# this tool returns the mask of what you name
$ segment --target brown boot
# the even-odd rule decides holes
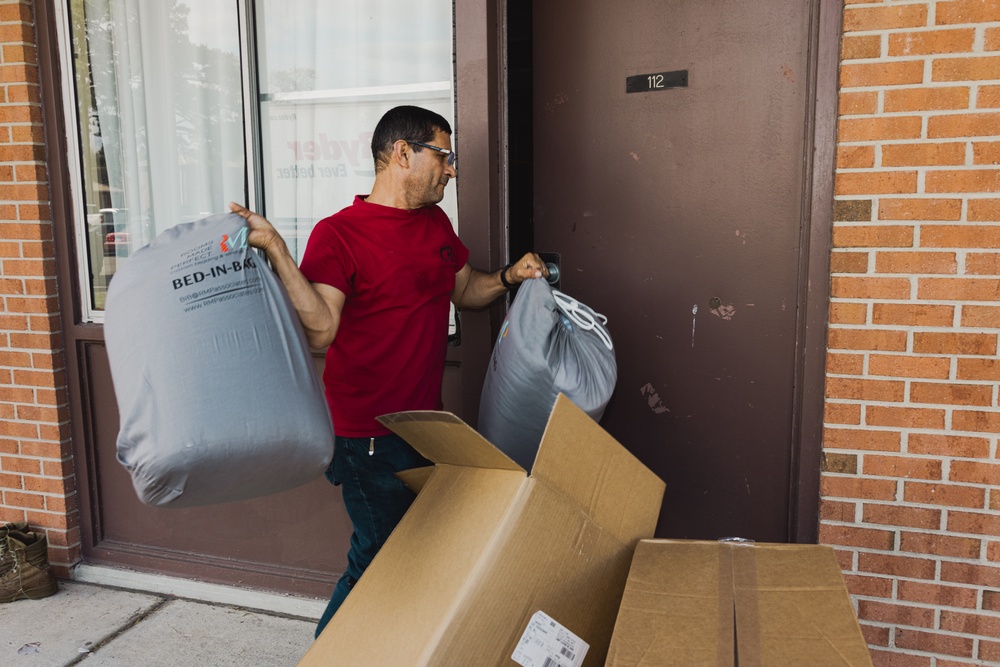
[[[22,522],[9,523],[5,523],[0,526],[0,538],[4,538],[8,532],[25,532],[27,529],[27,522],[21,521]]]
[[[9,531],[0,547],[0,551],[6,550],[5,558],[10,560],[10,567],[0,565],[0,603],[10,602],[20,599],[38,599],[54,594],[57,589],[56,581],[50,571],[47,555],[47,537],[38,533]]]
[[[22,533],[27,531],[27,523],[22,521],[14,523],[4,523],[0,528],[0,576],[13,566],[13,558],[8,548],[7,539],[7,535],[12,532]]]

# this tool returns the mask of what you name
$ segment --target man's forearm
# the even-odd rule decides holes
[[[287,291],[305,332],[309,345],[315,349],[321,349],[329,345],[336,335],[346,296],[334,287],[313,285],[300,271],[284,240],[273,226],[263,217],[235,202],[230,202],[229,210],[247,220],[249,232],[247,239],[250,245],[263,251]]]
[[[490,273],[472,269],[467,285],[461,297],[456,304],[460,307],[475,309],[485,308],[498,298],[507,292],[507,288],[501,280],[500,275],[504,269]]]
[[[512,287],[528,279],[536,279],[548,276],[548,271],[538,255],[529,252],[517,262],[512,263],[503,269],[488,273],[473,268],[467,263],[456,275],[456,285],[452,300],[457,306],[475,309],[484,308],[508,291]]]

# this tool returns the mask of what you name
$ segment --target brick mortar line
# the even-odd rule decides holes
[[[954,582],[937,578],[933,579],[922,579],[887,573],[873,572],[857,570],[842,570],[848,574],[857,574],[861,576],[876,576],[897,581],[917,583],[928,583],[961,587],[976,588],[976,585],[962,582]],[[823,545],[826,546],[832,546],[836,549],[835,545]]]
[[[881,550],[870,548],[864,548],[828,542],[825,545],[842,549],[854,550],[859,549],[864,549],[864,551],[857,551],[857,553],[869,553],[879,555],[898,555],[908,557],[912,557],[944,563],[954,563],[966,565],[979,566],[991,569],[997,567],[1000,563],[993,561],[984,561],[980,559],[974,559],[958,557],[935,557],[935,555],[924,552],[909,551],[900,549],[889,549]],[[983,541],[981,537],[968,538],[971,539],[977,539]],[[912,529],[912,532],[917,532],[917,529]],[[967,584],[972,588],[973,584]]]
[[[979,300],[953,301],[940,299],[906,298],[908,299],[848,297],[831,297],[831,305],[868,305],[930,307],[948,307],[967,315],[966,310],[975,311],[982,308],[990,309],[1000,306],[1000,302],[989,300]],[[943,333],[972,328],[981,330],[983,336],[995,335],[996,326],[969,325],[960,323],[943,325],[913,324],[904,321],[894,322],[848,322],[832,321],[827,323],[831,327],[846,328],[861,327],[912,332],[919,328],[924,328],[917,333]],[[920,280],[955,279],[970,282],[984,280],[996,280],[1000,277],[986,276],[982,274],[920,274]],[[896,279],[907,274],[873,273],[838,273],[831,276],[840,279],[855,279],[862,280],[880,278]],[[961,350],[950,353],[940,352],[935,354],[951,354],[962,355]],[[923,251],[902,251],[917,254]]]
[[[889,524],[879,524],[838,521],[832,520],[823,520],[824,524],[841,527],[861,527],[894,532],[913,532],[921,534],[929,534],[941,537],[955,536],[983,541],[998,539],[995,535],[984,533],[978,533],[956,532],[945,529],[935,529],[920,527],[901,526]],[[986,564],[993,563],[1000,568],[1000,562],[984,560],[980,557],[974,558],[966,558],[958,556],[942,556],[921,552],[905,551],[895,547],[887,550],[870,547],[858,547],[851,545],[838,545],[844,548],[873,550],[894,553],[909,553],[933,556],[940,559],[951,560],[969,561],[973,564]],[[892,507],[898,507],[894,503]]]
[[[906,83],[888,83],[864,85],[842,85],[838,92],[850,94],[864,92],[880,92],[910,90],[915,91],[929,91],[939,89],[954,89],[959,88],[978,89],[984,86],[996,86],[1000,79],[970,79],[946,81],[933,81]],[[971,106],[972,102],[970,98],[970,105],[967,109],[972,110],[981,109],[988,110],[993,107],[979,107]],[[880,64],[882,59],[873,59],[869,64]],[[25,102],[21,104],[40,104],[35,102]],[[849,65],[857,61],[843,61]]]
[[[901,428],[905,428],[904,432],[919,435],[953,435],[957,434],[958,437],[978,437],[993,442],[992,433],[990,436],[984,435],[990,432],[980,431],[957,431],[945,428],[936,429],[918,428],[911,429],[903,427],[884,427],[876,425],[859,425],[828,423],[824,425],[828,428],[846,428],[877,431],[884,430],[897,431]],[[992,458],[978,458],[973,460],[985,462],[992,462],[996,460]],[[824,472],[823,474],[846,474],[840,473]],[[850,451],[877,451],[875,450],[847,450]],[[837,403],[840,405],[852,405],[849,403]],[[897,453],[908,453],[906,452],[894,452]]]
[[[879,433],[901,433],[900,428],[896,426],[864,426],[856,424],[826,424],[826,428],[838,431],[862,431],[866,432],[873,431]],[[824,447],[822,451],[835,452],[869,452],[876,453],[884,451],[899,454],[902,450],[860,449],[853,449],[845,447]],[[905,433],[909,435],[941,435],[941,429],[917,428],[906,428]],[[927,454],[922,456],[937,456],[943,458],[970,459],[976,461],[991,461],[994,459],[985,459],[975,456],[957,456],[945,454]],[[980,435],[978,439],[990,442],[998,437],[996,433],[990,433],[986,435]]]
[[[910,630],[923,632],[961,639],[985,639],[989,641],[1000,641],[1000,638],[987,634],[972,634],[958,630],[952,630],[941,627],[937,622],[931,627],[895,621],[883,621],[859,618],[859,622],[871,627]],[[973,662],[964,663],[981,667],[988,665],[996,665],[997,663],[984,663],[972,656],[957,656],[950,654],[946,654],[949,661],[962,660],[969,660]],[[914,648],[912,649],[899,649],[938,657],[938,660],[942,659],[942,653],[936,650],[932,652]],[[897,647],[890,647],[874,645],[879,648],[899,648]]]
[[[928,486],[968,489],[977,489],[988,490],[994,487],[990,485],[973,482],[957,482],[945,479],[930,479],[906,477],[891,477],[845,473],[826,472],[822,475],[827,478],[861,480],[873,482],[903,482],[905,487],[908,484],[920,484]],[[894,507],[910,507],[922,509],[936,509],[944,511],[983,513],[988,514],[995,511],[981,505],[977,507],[972,507],[961,505],[930,505],[926,503],[918,503],[901,500],[887,501],[892,503]],[[821,496],[830,500],[839,499],[866,501],[850,496]],[[11,474],[24,474],[22,473],[7,473]],[[1000,563],[996,563],[999,568]]]
[[[55,386],[48,386],[28,385],[0,383],[1,386],[19,389],[34,390],[42,389],[45,390],[61,390],[66,388],[66,384]],[[21,369],[41,373],[49,371],[34,369]],[[55,423],[70,425],[70,420],[65,420]],[[65,372],[65,368],[64,370],[48,373],[53,375],[60,372]],[[40,423],[50,424],[54,422],[44,421],[46,422],[35,422]],[[62,403],[61,406],[68,406],[68,403]],[[40,407],[57,407],[45,405]],[[36,403],[26,405],[38,405]]]
[[[939,334],[974,335],[986,337],[998,335],[992,331],[973,333],[987,327],[969,326],[960,326],[930,327],[922,325],[889,324],[841,323],[829,322],[829,328],[834,329],[848,331],[868,330],[882,333],[889,332]],[[996,352],[988,353],[975,353],[955,351],[935,352],[913,352],[906,350],[908,354],[924,356],[948,358],[973,358],[996,357]],[[867,300],[860,303],[876,305],[935,305],[936,301],[924,301],[918,299],[902,301],[892,300]],[[991,304],[997,302],[985,301],[980,301],[963,305]],[[874,353],[892,353],[887,350],[863,350]],[[879,276],[865,275],[856,275],[860,279],[874,278]],[[857,302],[847,300],[832,302],[845,304]],[[829,347],[828,350],[838,350],[843,351],[850,348],[841,348]],[[936,305],[953,305],[945,303]],[[968,333],[962,329],[969,329]]]
[[[949,511],[969,513],[975,513],[991,515],[996,511],[983,508],[970,508],[947,506],[936,506],[888,500],[882,501],[868,501],[860,499],[848,497],[830,496],[821,496],[821,500],[852,502],[859,502],[871,504],[878,504],[895,508],[914,509],[931,509],[944,512]],[[853,526],[864,526],[869,524],[861,523],[846,524]],[[849,547],[845,545],[839,548],[851,548],[856,549],[859,547]],[[996,563],[995,566],[1000,568],[1000,563]],[[824,520],[824,523],[828,521],[833,520]],[[875,524],[880,526],[883,524]]]
[[[58,463],[68,461],[68,458],[60,457],[47,457],[31,455],[15,454],[0,454],[3,458],[15,458],[36,461],[40,461]],[[45,475],[42,473],[34,473],[11,471],[4,469],[0,469],[0,472],[12,474],[50,479],[70,479],[75,478],[73,474],[60,476]]]
[[[956,459],[962,461],[990,462],[994,460],[968,456],[952,455],[928,454],[911,453],[899,450],[887,450],[855,449],[839,447],[824,447],[823,451],[838,454],[866,453],[892,455],[927,456],[937,459]],[[900,429],[889,427],[866,427],[854,425],[838,425],[834,427],[827,427],[831,430],[856,430],[866,432],[898,433]],[[919,431],[907,429],[909,435],[941,435],[941,430],[923,429]],[[978,438],[989,442],[997,436]],[[832,471],[823,471],[824,474],[836,474]],[[1000,459],[995,462],[1000,465]]]
[[[960,463],[970,462],[975,463],[983,462],[983,459],[973,457],[951,456],[944,456],[932,454],[913,454],[898,451],[866,450],[836,448],[838,449],[824,449],[824,452],[845,455],[866,455],[896,457],[904,457],[910,459],[930,460],[934,461],[945,460],[956,461]],[[847,473],[831,470],[822,472],[826,475],[834,475],[857,476],[859,473]],[[871,502],[864,499],[856,499],[860,502]],[[1000,465],[1000,461],[996,461],[993,465]],[[993,536],[999,539],[1000,536]],[[882,475],[878,478],[884,478]],[[911,481],[919,481],[915,479]]]
[[[946,31],[973,31],[973,40],[969,49],[902,53],[889,53],[887,48],[882,55],[875,57],[844,58],[841,62],[841,66],[850,66],[855,64],[866,65],[882,63],[903,63],[944,60],[968,59],[981,60],[1000,58],[1000,46],[996,45],[987,49],[985,44],[976,49],[977,29],[969,25],[944,28],[935,26],[915,28],[891,28],[843,32],[843,38],[858,37],[883,37],[890,38],[896,35],[905,36],[915,34]],[[1000,22],[977,24],[983,33],[987,30],[1000,31]],[[36,66],[35,64],[22,61],[10,63],[16,65]]]
[[[854,141],[842,140],[837,143],[837,148],[857,148],[894,146],[908,146],[917,147],[937,145],[960,144],[993,144],[1000,143],[1000,135],[990,134],[986,135],[967,135],[951,137],[934,137],[930,138],[916,137],[867,139]],[[841,117],[842,120],[864,120],[881,118],[916,117],[911,114],[906,116],[861,116]],[[865,169],[871,170],[881,167],[869,167],[865,168],[851,167],[836,167],[835,173]],[[975,164],[971,165],[946,165],[949,166],[981,166]],[[918,165],[926,167],[932,167],[937,165]],[[6,164],[20,164],[18,163],[2,163]],[[1000,111],[996,114],[1000,117]]]
[[[849,552],[853,555],[868,554],[878,556],[899,556],[907,558],[931,561],[937,564],[947,564],[951,563],[963,565],[970,565],[978,568],[997,569],[998,563],[990,561],[972,561],[953,558],[948,559],[934,558],[925,553],[893,550],[895,551],[873,550],[868,548],[822,542],[821,546],[828,546],[837,551]],[[863,571],[866,575],[920,582],[928,582],[967,587],[976,591],[990,587],[974,582],[953,582],[940,579],[940,574],[935,574],[935,579],[923,579],[888,573],[873,572]],[[863,573],[861,571],[851,570],[851,572]]]
[[[860,328],[878,331],[905,331],[911,333],[944,333],[953,332],[957,329],[972,328],[986,330],[980,335],[987,336],[994,335],[990,330],[997,327],[967,327],[953,324],[933,326],[921,324],[891,323],[877,323],[829,322],[829,326],[846,329]],[[980,304],[1000,304],[996,301],[966,301],[961,303],[942,301],[938,299],[859,299],[855,297],[835,297],[839,300],[830,303],[901,306],[955,306],[988,307]],[[884,273],[848,273],[835,275],[839,278],[856,278],[863,280],[870,278],[898,278],[900,274]],[[946,276],[956,279],[972,281],[978,279],[975,274],[963,276],[954,274]],[[925,278],[941,278],[942,274],[928,274]],[[939,352],[935,354],[952,356],[946,352]]]
[[[949,61],[995,59],[1000,60],[1000,49],[981,52],[965,51],[946,53],[918,54],[910,55],[888,55],[883,57],[845,60],[841,61],[841,70],[855,66],[867,66],[906,63],[928,63],[932,65],[937,62]],[[981,81],[988,84],[998,79],[981,79],[934,80],[925,82],[901,83],[885,84],[893,86],[903,85],[920,86],[924,84],[959,84],[967,82],[979,83]],[[13,66],[33,67],[34,66],[20,63],[12,63]],[[856,88],[852,85],[849,89]],[[1000,30],[1000,24],[996,27]]]
[[[51,499],[69,501],[70,499],[75,497],[75,491],[74,493],[60,494],[52,493],[40,496],[45,499]],[[13,493],[27,493],[24,489],[4,488],[3,491]],[[27,507],[24,509],[36,509]],[[39,495],[38,493],[33,495]],[[48,511],[54,511],[53,509]]]
[[[996,380],[985,380],[969,378],[932,378],[890,375],[872,375],[867,373],[862,375],[851,373],[830,373],[828,377],[847,378],[870,378],[878,380],[918,382],[929,382],[934,381],[944,384],[971,384],[975,385],[996,383]],[[829,401],[843,401],[862,402],[866,399],[852,399],[834,396],[826,396]],[[905,354],[895,355],[911,358],[922,358],[927,356],[910,352]],[[970,407],[989,407],[987,406],[975,405]],[[839,350],[838,352],[851,352],[848,350]]]
[[[894,298],[873,298],[849,296],[831,296],[831,303],[845,304],[852,303],[860,303],[877,305],[947,307],[952,307],[963,313],[965,308],[987,308],[1000,303],[993,299],[975,299],[969,298],[963,301],[955,301],[937,298],[922,298],[918,296],[906,299]],[[1000,275],[979,273],[906,273],[873,271],[875,272],[841,272],[831,273],[831,277],[846,281],[887,278],[886,279],[916,278],[921,281],[944,279],[961,280],[966,283],[994,281],[1000,279]],[[845,326],[869,324],[874,327],[897,327],[908,330],[913,327],[924,327],[943,330],[963,329],[972,327],[987,331],[999,327],[976,324],[964,324],[960,322],[944,325],[936,325],[913,323],[907,321],[853,322],[829,321],[828,325]],[[963,249],[940,249],[916,248],[891,251],[879,251],[883,254],[902,254],[921,255],[941,253],[967,252]],[[848,249],[841,251],[847,254],[862,254],[866,252],[863,248]],[[14,313],[15,317],[24,313]]]
[[[958,404],[926,403],[917,402],[913,405],[933,409],[946,409],[977,412],[996,412],[993,405],[983,405],[962,403]],[[905,402],[909,404],[910,400],[902,401],[854,398],[833,396],[827,396],[826,401],[830,403],[841,404],[859,404],[875,406],[897,406]],[[953,386],[968,384],[975,386],[987,386],[991,383],[982,384],[970,382],[963,380],[943,381],[934,384]],[[911,381],[913,380],[899,380],[884,378],[880,376],[846,376],[849,378],[868,379],[891,382]],[[920,430],[922,427],[898,427],[875,424],[867,426],[877,426],[881,428],[910,431]],[[938,429],[929,429],[923,426],[923,430],[940,430]],[[918,382],[925,382],[921,378]]]
[[[938,608],[932,603],[924,603],[915,601],[901,600],[894,598],[873,598],[869,596],[851,595],[859,601],[883,603],[906,607],[912,609],[934,610]],[[946,632],[967,635],[993,637],[992,635],[981,635],[959,630],[949,630],[936,625],[931,628],[905,623],[889,621],[882,621],[871,619],[858,619],[864,622],[874,624],[886,624],[899,627],[913,627],[925,629],[937,629]],[[991,618],[995,617],[1000,618],[1000,613],[988,610],[972,609],[965,607],[948,607],[945,611],[954,611],[973,616]],[[1000,636],[995,639],[1000,640]]]
[[[984,79],[978,80],[939,81],[923,83],[880,84],[866,85],[844,85],[837,91],[841,94],[870,93],[880,93],[900,91],[930,91],[940,88],[966,88],[979,90],[984,86],[996,87],[1000,85],[1000,79]],[[921,109],[910,111],[884,111],[884,100],[880,106],[883,110],[870,114],[843,114],[847,116],[893,116],[897,114],[914,114],[927,112],[932,113],[936,111],[941,113],[946,112],[989,113],[999,111],[1000,107],[972,106],[973,101],[970,97],[970,106],[956,109]]]
[[[835,174],[847,174],[873,175],[895,173],[925,175],[929,172],[946,173],[994,172],[1000,175],[1000,166],[993,168],[984,168],[978,165],[930,165],[882,166],[871,168],[841,168]],[[943,191],[928,191],[922,188],[920,194],[936,195],[962,195],[964,191],[951,190]],[[987,194],[998,192],[998,190],[978,190],[977,193]],[[894,195],[919,194],[915,193],[890,193]],[[880,194],[875,196],[884,196]]]
[[[837,521],[833,519],[825,519],[822,523],[844,527],[863,527],[870,526],[878,530],[901,531],[932,532],[943,538],[953,534],[946,528],[925,528],[918,526],[901,526],[896,524],[870,523],[863,521]],[[988,541],[996,538],[988,533],[954,533],[960,536],[983,541]],[[974,512],[970,510],[950,509],[946,511],[964,514],[975,514],[979,516],[994,516],[985,512]],[[883,503],[874,503],[866,501],[856,501],[862,502],[866,505],[876,505],[880,507],[898,507],[896,503],[891,504],[887,501]],[[976,562],[981,564],[995,562],[982,559],[980,556]]]
[[[889,27],[860,30],[846,30],[842,32],[842,37],[863,37],[901,35],[916,33],[925,33],[934,32],[978,30],[986,31],[992,29],[1000,28],[1000,21],[985,21],[973,23],[945,24],[905,27]],[[988,57],[998,51],[985,49],[980,51],[962,51],[957,53],[966,54],[979,57]],[[931,53],[927,54],[917,54],[929,57],[937,57],[950,54],[944,53]],[[868,58],[845,60],[841,62],[854,62],[858,60],[872,60]],[[886,58],[899,58],[904,56],[887,55]],[[848,11],[858,5],[850,5],[844,11]],[[975,39],[972,46],[975,48]],[[888,5],[878,5],[884,7]]]
[[[898,166],[882,165],[875,167],[847,167],[838,169],[835,174],[866,174],[873,175],[883,173],[926,173],[930,171],[939,172],[957,173],[977,171],[992,171],[1000,174],[1000,164],[989,168],[983,168],[983,164],[964,165],[936,164],[934,165],[908,165]],[[964,194],[957,191],[939,192],[929,192],[925,191],[921,194]],[[984,190],[979,192],[997,192]],[[924,145],[922,144],[910,144],[914,145]],[[13,183],[18,181],[9,181]]]
[[[921,199],[940,199],[952,201],[1000,201],[1000,192],[995,193],[987,192],[935,193],[892,193],[888,194],[882,193],[847,193],[834,195],[834,202],[866,201],[876,199],[902,199],[906,198]],[[870,221],[834,220],[835,225],[855,223],[874,222]],[[903,222],[914,222],[949,223],[958,221],[915,220]],[[1000,225],[1000,221],[989,220],[986,224]],[[13,223],[20,221],[15,220],[3,221]]]

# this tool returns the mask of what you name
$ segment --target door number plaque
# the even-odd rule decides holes
[[[626,93],[650,92],[688,86],[688,70],[682,70],[678,71],[664,72],[631,76],[626,78]]]

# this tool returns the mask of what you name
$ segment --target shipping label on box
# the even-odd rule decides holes
[[[512,656],[513,660],[523,667],[581,667],[590,645],[540,610],[533,615]]]

